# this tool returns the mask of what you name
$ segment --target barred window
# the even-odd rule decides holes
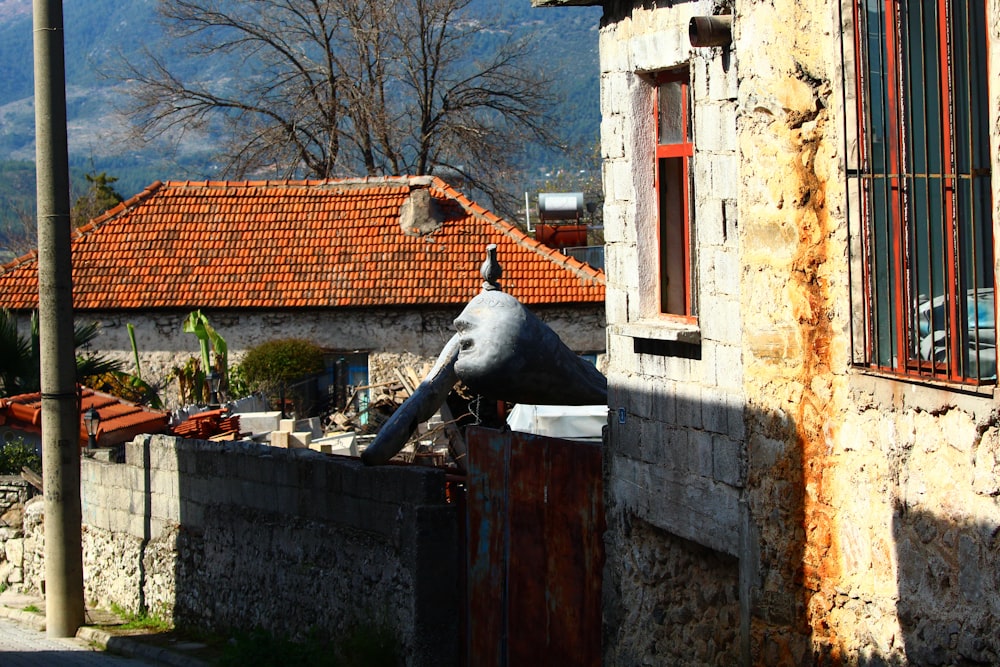
[[[996,383],[994,265],[987,90],[987,49],[985,0],[853,0],[854,60],[845,70],[845,87],[857,108],[848,108],[848,138],[857,148],[848,161],[855,271],[853,279],[855,363],[872,369],[909,376],[967,384]]]

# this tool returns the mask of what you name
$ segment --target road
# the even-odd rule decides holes
[[[5,667],[158,667],[163,663],[150,662],[138,659],[124,657],[96,650],[85,641],[79,638],[49,639],[44,632],[5,618],[0,618],[0,666]]]

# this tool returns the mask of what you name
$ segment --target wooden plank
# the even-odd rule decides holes
[[[21,476],[25,480],[39,491],[43,492],[43,478],[34,471],[26,466],[22,467]]]
[[[416,385],[411,384],[410,380],[397,368],[393,368],[394,373],[408,395],[412,395],[414,393]]]

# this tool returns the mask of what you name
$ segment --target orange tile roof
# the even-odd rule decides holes
[[[165,432],[169,422],[169,413],[154,410],[132,404],[113,396],[82,387],[80,391],[80,445],[86,446],[88,438],[82,415],[92,407],[96,408],[101,419],[97,433],[97,445],[108,446],[132,440],[137,434]],[[0,399],[0,424],[5,424],[17,429],[37,433],[41,433],[41,394],[36,392]]]
[[[72,240],[74,309],[79,310],[226,308],[254,309],[442,305],[463,305],[480,290],[479,270],[488,244],[495,243],[503,270],[502,288],[527,304],[598,303],[604,300],[604,273],[539,243],[436,178],[388,177],[337,181],[159,182],[75,231]],[[37,254],[31,253],[0,268],[0,308],[23,309],[37,308]],[[399,211],[412,189],[426,184],[446,215],[442,227],[424,236],[405,235],[399,226]]]

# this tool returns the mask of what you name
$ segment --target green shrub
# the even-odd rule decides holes
[[[9,475],[19,474],[24,466],[40,474],[42,469],[42,461],[34,446],[25,442],[20,436],[0,444],[0,474]]]
[[[295,641],[258,630],[234,637],[226,647],[223,655],[216,663],[221,667],[283,667],[287,665],[308,665],[312,667],[395,667],[401,663],[401,651],[398,641],[387,628],[358,626],[348,631],[346,637],[338,641],[325,640],[313,631],[303,641]]]
[[[253,394],[256,390],[250,386],[244,376],[242,366],[236,365],[229,369],[225,393],[229,400],[236,400]]]
[[[308,341],[301,339],[281,339],[263,343],[249,350],[239,366],[239,377],[250,391],[268,390],[304,377],[320,373],[325,369],[323,349]]]

